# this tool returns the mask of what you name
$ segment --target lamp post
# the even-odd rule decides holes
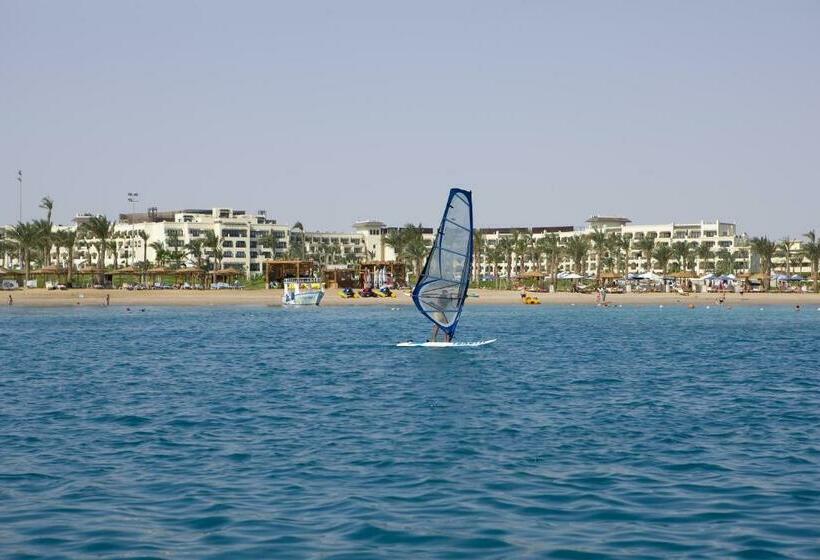
[[[140,201],[138,200],[139,193],[135,192],[127,192],[127,199],[130,204],[132,210],[129,221],[131,227],[128,233],[128,247],[126,253],[126,266],[128,266],[130,259],[128,258],[134,256],[131,254],[134,250],[134,246],[135,232],[133,228],[135,220],[135,204]]]
[[[23,181],[22,170],[18,169],[18,175],[17,180],[19,185],[18,186],[18,221],[22,223],[22,185]]]
[[[127,199],[131,206],[132,210],[130,222],[134,224],[135,204],[140,201],[138,199],[139,193],[135,192],[128,192],[127,194],[128,198]]]

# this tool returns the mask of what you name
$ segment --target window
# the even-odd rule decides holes
[[[236,258],[245,258],[246,254],[246,252],[244,251],[237,251],[236,254]]]
[[[236,240],[235,247],[238,248],[245,248],[246,246],[246,242],[242,240],[238,240],[237,242]]]
[[[285,249],[287,248],[287,244],[288,243],[279,241],[280,242],[276,242],[276,248],[279,249]]]
[[[223,241],[223,247],[233,247],[233,241],[228,240],[224,240],[226,241]]]
[[[223,257],[226,258],[233,258],[233,252],[231,251],[224,251],[223,253]]]
[[[257,242],[255,241],[251,241],[250,244],[250,249],[257,248]]]
[[[259,271],[260,270],[260,266],[259,263],[251,263],[250,266],[250,271],[255,272]]]
[[[258,252],[256,251],[252,251],[250,252],[250,256],[253,260],[254,259],[258,258]]]

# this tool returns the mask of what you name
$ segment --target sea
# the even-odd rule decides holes
[[[429,324],[404,300],[395,305],[288,309],[280,307],[146,307],[0,308],[0,556],[4,558],[326,558],[330,559],[461,558],[820,558],[820,310],[814,308],[687,306],[466,306],[458,332],[458,340],[499,339],[481,348],[396,348],[396,342],[429,337]]]

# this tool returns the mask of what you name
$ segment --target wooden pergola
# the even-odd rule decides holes
[[[338,288],[353,288],[357,287],[357,282],[359,275],[356,270],[348,268],[336,269],[325,270],[324,274],[324,278],[327,288],[331,289]]]
[[[270,259],[263,262],[266,289],[270,287],[271,281],[281,282],[286,278],[301,278],[314,276],[316,272],[316,266],[313,260],[276,260]]]
[[[392,276],[394,282],[404,284],[406,272],[406,264],[396,261],[367,261],[358,264],[358,271],[359,283],[360,287],[364,287],[366,278],[369,276],[371,283],[377,272],[381,269],[386,269],[388,273]]]
[[[213,277],[214,283],[218,282],[220,278],[224,281],[233,280],[237,275],[241,275],[244,273],[234,268],[224,268],[222,269],[213,271],[210,273]]]

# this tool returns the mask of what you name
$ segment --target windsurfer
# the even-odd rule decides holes
[[[439,325],[449,322],[444,312],[440,310],[431,312],[431,316],[434,321],[434,324],[431,337],[431,342],[436,342],[439,333],[441,329]],[[447,309],[451,303],[449,290],[441,290],[439,297],[438,296],[440,309]],[[445,332],[445,342],[452,342],[452,336],[449,332]]]

